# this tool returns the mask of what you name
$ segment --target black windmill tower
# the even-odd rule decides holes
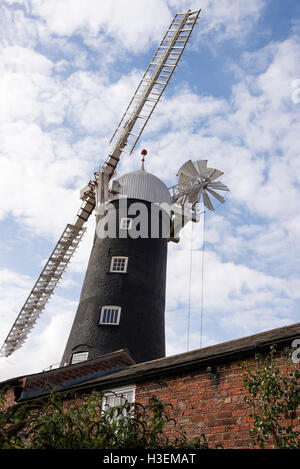
[[[96,215],[96,231],[77,311],[61,362],[62,366],[101,356],[125,347],[137,363],[152,360],[165,356],[165,304],[167,249],[168,241],[179,242],[178,233],[188,220],[197,221],[197,204],[201,197],[206,207],[214,209],[207,192],[223,203],[223,197],[216,190],[227,191],[227,187],[220,182],[214,182],[223,172],[207,167],[207,161],[187,161],[178,172],[178,184],[169,188],[156,176],[146,171],[144,165],[145,149],[140,169],[123,175],[116,180],[116,168],[122,154],[131,153],[162,95],[179,61],[201,11],[190,11],[186,13],[176,14],[163,39],[153,57],[111,140],[112,152],[90,182],[81,192],[82,205],[77,215],[75,223],[67,225],[13,325],[0,351],[1,356],[8,356],[21,347],[49,299],[73,255],[86,229],[84,225],[94,210]]]

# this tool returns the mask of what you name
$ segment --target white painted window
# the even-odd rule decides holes
[[[113,256],[111,261],[110,272],[117,273],[125,273],[127,272],[128,258],[129,257],[119,256]]]
[[[72,359],[71,363],[74,364],[84,361],[88,359],[89,352],[77,352],[79,353],[75,353],[72,355]]]
[[[120,228],[123,229],[127,229],[127,230],[131,229],[132,225],[132,219],[130,218],[121,218],[120,224]]]
[[[102,399],[102,410],[109,409],[107,408],[112,408],[121,404],[130,403],[135,403],[135,395],[136,385],[131,385],[133,386],[112,389],[112,390],[105,393]],[[126,415],[126,411],[124,409],[123,415]]]
[[[101,308],[101,311],[99,324],[104,325],[118,325],[120,321],[121,308],[120,306],[116,306],[106,305]]]

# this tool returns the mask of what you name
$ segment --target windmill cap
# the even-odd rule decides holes
[[[154,203],[162,203],[164,202],[171,203],[171,197],[167,186],[157,177],[142,168],[136,171],[128,173],[120,177],[117,181],[119,184],[119,192],[110,200],[115,200],[119,198],[127,197],[132,199],[143,200]]]

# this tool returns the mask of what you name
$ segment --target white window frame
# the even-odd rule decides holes
[[[132,386],[115,388],[109,391],[105,392],[102,398],[101,408],[104,410],[115,407],[115,406],[120,405],[122,396],[124,398],[124,402],[127,402],[126,401],[130,402],[135,403],[136,385],[130,385]],[[128,401],[126,395],[130,393],[132,393],[132,400]]]
[[[100,319],[99,320],[99,325],[103,325],[114,326],[119,325],[120,322],[121,308],[122,310],[121,306],[109,305],[105,305],[101,307]],[[115,322],[103,322],[103,318],[105,310],[106,310],[109,309],[117,310],[117,321]]]
[[[127,273],[128,259],[128,257],[124,256],[112,256],[110,270],[111,273]],[[117,259],[125,260],[124,266],[124,270],[120,270],[114,269],[114,261]]]
[[[122,217],[120,221],[120,229],[129,230],[132,228],[132,220],[133,222],[132,218],[128,218]],[[128,222],[128,226],[127,224]],[[124,225],[125,223],[125,227]]]
[[[89,352],[76,352],[72,354],[71,364],[75,364],[80,363],[87,360],[88,358]],[[78,360],[75,359],[75,362],[74,359],[77,355],[78,359],[80,355],[82,358]]]

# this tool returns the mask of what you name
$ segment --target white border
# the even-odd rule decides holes
[[[71,364],[75,364],[83,362],[87,360],[89,355],[89,354],[88,350],[87,352],[75,352],[72,354],[71,363]],[[77,355],[82,355],[85,354],[86,358],[85,358],[82,360],[77,361],[73,362],[74,357]]]
[[[115,388],[105,392],[103,395],[102,399],[101,408],[103,410],[107,409],[109,407],[104,407],[106,406],[107,398],[111,396],[115,397],[131,391],[133,392],[132,399],[132,403],[136,402],[135,401],[136,390],[136,386],[134,383],[134,385],[126,387],[121,387]]]
[[[102,305],[100,317],[99,324],[100,325],[106,326],[106,325],[110,326],[114,326],[119,325],[120,322],[121,306],[109,305],[104,305],[103,307]],[[111,323],[106,323],[108,322],[102,323],[103,319],[104,309],[117,309],[118,311],[117,322]]]
[[[128,259],[128,257],[124,256],[112,256],[110,268],[110,272],[113,273],[127,273]],[[113,267],[114,259],[125,259],[125,261],[124,270],[113,270]]]

